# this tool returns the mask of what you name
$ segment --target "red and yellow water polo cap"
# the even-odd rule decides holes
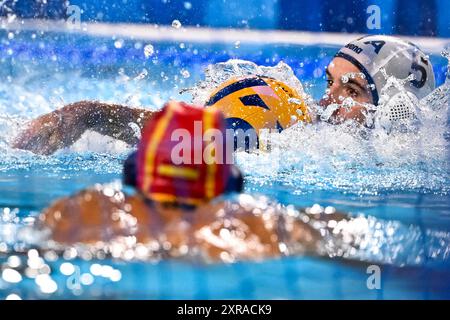
[[[191,105],[181,102],[170,101],[166,104],[161,111],[157,112],[143,130],[142,138],[138,146],[136,164],[136,187],[149,199],[161,202],[170,202],[193,205],[200,204],[224,193],[230,176],[231,164],[226,162],[225,124],[224,119],[220,111],[215,108],[207,108]]]

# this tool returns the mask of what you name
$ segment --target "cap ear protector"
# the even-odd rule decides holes
[[[407,91],[395,93],[392,97],[387,97],[386,101],[381,100],[382,103],[379,105],[375,115],[375,126],[382,128],[388,133],[393,131],[406,132],[410,132],[417,129],[420,122],[418,107],[420,103],[418,99],[411,93]]]
[[[123,184],[133,187],[137,187],[137,183],[136,174],[137,176],[136,163],[137,151],[133,151],[127,158],[124,163],[123,172]],[[230,175],[228,179],[224,193],[240,193],[243,191],[244,183],[243,176],[239,168],[235,165],[231,165]]]
[[[240,193],[243,191],[244,183],[243,176],[241,172],[237,166],[232,164],[231,168],[230,173],[225,190],[225,194],[232,193]]]
[[[124,185],[133,186],[131,187],[136,187],[137,183],[137,179],[136,178],[137,174],[136,165],[136,161],[137,151],[133,151],[127,158],[124,163],[122,181]]]

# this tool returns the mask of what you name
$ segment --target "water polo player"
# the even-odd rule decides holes
[[[412,79],[406,82],[404,86],[404,90],[418,99],[423,98],[435,89],[435,77],[430,60],[416,45],[392,36],[373,35],[360,38],[353,41],[340,49],[326,69],[327,79],[328,84],[326,93],[320,102],[321,107],[332,108],[328,120],[333,123],[341,123],[347,120],[352,119],[364,124],[367,113],[367,105],[372,105],[376,107],[380,104],[380,97],[387,82],[386,75],[398,79],[405,79],[412,75]],[[386,88],[387,101],[398,93],[398,88]],[[347,106],[343,103],[346,98],[351,98],[351,103]],[[391,104],[391,108],[400,108]]]

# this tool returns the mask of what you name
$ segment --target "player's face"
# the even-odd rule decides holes
[[[335,111],[331,120],[335,123],[340,123],[346,120],[352,119],[362,123],[365,119],[364,113],[365,109],[361,104],[373,103],[372,97],[368,83],[366,79],[360,75],[360,70],[354,65],[348,61],[339,57],[335,57],[326,69],[328,86],[327,84],[327,92],[320,102],[321,106],[325,107],[331,104],[341,104],[345,98],[351,98],[356,104],[352,107],[346,107],[342,106]],[[348,77],[348,73],[355,73],[356,77]]]

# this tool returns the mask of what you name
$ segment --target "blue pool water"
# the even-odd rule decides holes
[[[33,277],[25,277],[17,285],[0,279],[0,300],[13,293],[23,298],[98,298],[175,299],[180,298],[321,299],[450,299],[450,190],[449,121],[441,128],[430,128],[432,135],[425,130],[423,136],[411,137],[412,143],[399,138],[387,141],[383,137],[372,140],[356,138],[341,129],[327,127],[295,132],[288,139],[289,149],[282,154],[271,154],[259,157],[242,154],[237,158],[246,176],[246,191],[268,195],[282,203],[305,207],[316,203],[354,214],[358,213],[402,224],[397,240],[404,241],[405,253],[392,262],[389,256],[395,251],[394,244],[388,242],[381,246],[382,253],[374,262],[381,266],[381,289],[370,290],[367,286],[367,267],[372,261],[353,261],[307,257],[293,257],[256,262],[206,265],[200,262],[174,261],[144,262],[103,259],[82,260],[66,258],[48,259],[52,277],[57,284],[57,292],[42,293]],[[178,93],[202,79],[203,70],[208,64],[226,61],[231,58],[250,60],[260,65],[274,65],[281,60],[290,65],[308,93],[319,99],[325,88],[324,70],[337,48],[324,46],[262,45],[151,43],[155,51],[151,57],[144,56],[144,48],[149,42],[126,39],[95,38],[71,34],[30,32],[12,33],[1,31],[0,36],[0,208],[3,212],[2,219],[13,214],[21,218],[35,215],[57,198],[71,194],[97,182],[104,183],[120,179],[122,163],[130,149],[125,145],[90,133],[72,148],[47,157],[11,149],[7,144],[25,120],[52,110],[66,103],[87,99],[93,99],[157,109],[169,98],[189,100],[190,95]],[[61,264],[69,262],[78,268],[80,276],[90,274],[92,279],[74,289],[72,276],[63,275]],[[438,84],[444,83],[447,60],[432,54]],[[119,271],[120,277],[110,277],[106,275],[112,268]],[[103,274],[94,270],[110,265]],[[0,256],[0,263],[6,263],[7,257]]]

